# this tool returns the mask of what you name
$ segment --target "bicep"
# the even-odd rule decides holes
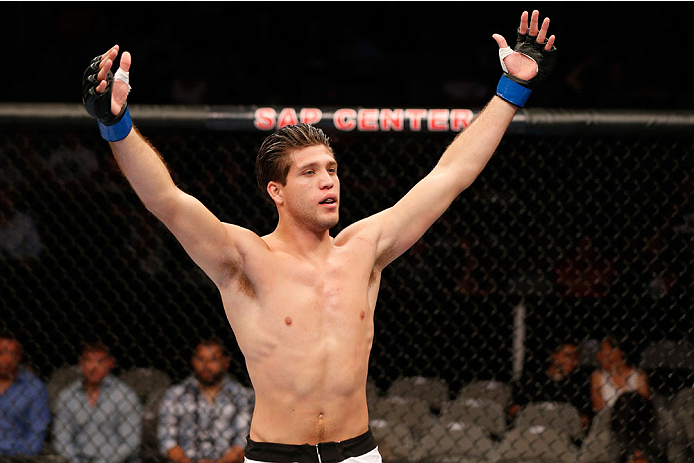
[[[222,273],[224,264],[238,259],[238,254],[233,237],[234,233],[207,208],[198,199],[179,190],[171,201],[165,213],[160,214],[159,218],[177,239],[191,258],[213,281],[217,282]]]
[[[412,188],[405,196],[392,207],[373,216],[375,226],[379,229],[376,249],[377,261],[384,267],[401,255],[417,242],[432,225],[446,210],[461,191],[457,182],[449,169],[437,167],[429,174]]]

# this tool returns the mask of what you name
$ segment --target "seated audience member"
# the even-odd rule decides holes
[[[613,337],[607,337],[601,341],[596,357],[599,367],[591,376],[591,402],[596,413],[606,407],[613,407],[620,395],[628,392],[637,392],[646,398],[651,397],[646,373],[629,365],[626,361],[622,350]]]
[[[0,456],[35,455],[40,453],[51,417],[48,395],[45,385],[34,373],[20,365],[23,354],[22,346],[16,338],[9,332],[2,332],[0,336]]]
[[[544,401],[557,402],[566,402],[572,404],[580,414],[584,429],[588,426],[593,415],[591,407],[588,375],[578,364],[577,345],[570,343],[560,344],[549,358],[549,362],[543,365],[541,369],[525,368],[520,381],[514,385],[514,393],[513,402],[508,411],[512,419],[520,408],[530,402],[540,402]]]
[[[628,463],[667,463],[667,452],[660,443],[658,439],[658,414],[652,401],[637,392],[625,392],[617,398],[612,409],[610,425],[616,440],[619,444],[622,451],[621,461]]]
[[[161,452],[172,462],[186,462],[197,461],[227,463],[243,461],[246,438],[249,433],[253,404],[253,392],[231,378],[227,371],[231,360],[220,340],[211,339],[200,342],[195,348],[191,362],[194,373],[180,383],[173,386],[165,393],[160,406],[160,415],[158,431]]]
[[[101,343],[88,343],[84,347],[79,360],[83,378],[71,384],[62,390],[57,398],[54,427],[54,447],[58,454],[71,462],[108,463],[135,461],[141,441],[141,407],[139,399],[134,391],[110,373],[116,363],[107,346]]]

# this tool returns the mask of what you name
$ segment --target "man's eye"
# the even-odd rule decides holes
[[[310,170],[309,171],[305,171],[304,174],[305,175],[309,175],[314,173],[314,171]]]

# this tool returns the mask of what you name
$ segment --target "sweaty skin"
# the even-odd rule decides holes
[[[368,431],[366,388],[368,362],[374,334],[373,318],[382,270],[411,247],[451,204],[453,200],[475,180],[493,154],[518,108],[495,95],[467,129],[455,137],[431,172],[392,207],[350,225],[334,238],[328,232],[339,220],[340,185],[334,156],[322,144],[293,151],[285,185],[271,180],[266,187],[279,212],[277,228],[263,238],[240,226],[223,223],[196,199],[177,188],[157,151],[134,128],[123,140],[109,143],[119,166],[144,205],[172,232],[191,258],[219,288],[226,314],[244,356],[256,397],[250,435],[254,441],[299,444],[347,440]],[[529,81],[537,71],[531,59],[515,53],[504,60],[513,75]],[[528,12],[522,13],[520,30],[545,41],[549,19],[538,29],[538,11],[533,12],[528,30]],[[119,52],[117,45],[102,56],[96,92],[105,91],[105,79]],[[112,112],[117,115],[128,97],[128,86],[120,80],[113,83]],[[131,61],[129,52],[122,53],[120,67],[129,72]],[[498,33],[493,36],[500,48],[508,46]],[[548,37],[546,49],[552,49],[554,38]]]

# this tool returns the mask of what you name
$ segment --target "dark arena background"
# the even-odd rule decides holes
[[[0,2],[3,73],[0,93],[0,332],[10,332],[23,344],[23,364],[45,382],[52,402],[62,387],[79,378],[78,357],[85,341],[106,342],[117,360],[114,374],[129,381],[144,405],[140,461],[161,461],[156,432],[161,391],[189,376],[191,352],[200,339],[216,335],[232,353],[230,373],[249,388],[245,364],[225,316],[217,290],[166,229],[141,204],[116,165],[109,148],[80,103],[80,81],[87,62],[116,43],[133,54],[130,103],[134,123],[160,151],[180,188],[201,200],[219,218],[265,235],[273,230],[277,214],[257,193],[253,160],[262,141],[272,130],[301,120],[315,123],[330,136],[339,161],[342,190],[340,222],[332,233],[392,205],[434,166],[442,152],[491,98],[501,72],[492,32],[502,33],[512,46],[521,11],[536,9],[551,18],[550,33],[556,34],[560,65],[519,112],[486,169],[412,249],[385,269],[375,315],[375,334],[368,387],[371,425],[385,461],[460,462],[694,462],[694,317],[691,312],[694,295],[694,100],[687,52],[693,5],[679,2],[492,2],[150,2]],[[648,399],[618,402],[597,412],[591,404],[588,379],[601,368],[599,356],[605,338],[623,353],[625,363],[647,374]],[[541,394],[553,388],[547,370],[552,352],[566,343],[576,347],[574,387],[562,396]],[[54,447],[52,422],[39,455],[0,454],[0,461],[63,461]]]

